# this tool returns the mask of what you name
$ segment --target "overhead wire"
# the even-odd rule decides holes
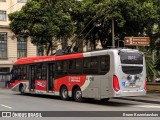
[[[96,24],[94,24],[94,25],[89,31],[80,41],[77,46],[74,46],[76,51],[75,51],[76,53],[77,49],[79,46],[88,35],[91,31],[92,33],[92,31],[96,26]],[[94,18],[92,18],[92,19],[85,27],[82,31],[84,31],[84,29],[86,29],[91,22],[92,22]],[[104,16],[100,19],[102,19],[106,16]],[[101,5],[101,10],[102,10],[102,6]],[[102,15],[102,11],[101,12]],[[73,42],[72,44],[74,44]],[[82,32],[81,31],[81,33],[82,33]]]
[[[13,7],[17,4],[18,4],[18,2],[14,4],[13,5],[6,9],[6,11]]]

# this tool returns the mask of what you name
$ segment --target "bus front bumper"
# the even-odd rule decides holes
[[[133,96],[145,96],[146,94],[146,90],[138,90],[136,91],[120,91],[115,93],[114,97],[120,97]]]

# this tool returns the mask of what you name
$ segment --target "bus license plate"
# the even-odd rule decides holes
[[[129,83],[129,86],[134,87],[135,85],[135,83]]]

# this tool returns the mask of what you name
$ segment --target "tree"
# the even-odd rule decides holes
[[[10,25],[11,30],[12,30],[17,37],[20,36],[25,36],[29,37],[30,35],[33,44],[38,45],[44,45],[48,46],[47,49],[47,55],[52,52],[53,45],[53,41],[55,41],[59,39],[61,39],[65,36],[66,37],[70,37],[74,31],[74,27],[70,14],[62,9],[59,5],[66,2],[65,0],[60,1],[42,0],[30,0],[24,5],[20,11],[17,11],[13,13],[9,14],[9,18],[11,22]]]
[[[112,45],[111,38],[112,31],[111,30],[111,23],[112,19],[114,19],[115,29],[115,37],[119,39],[123,40],[125,36],[143,36],[145,35],[150,36],[152,32],[154,24],[155,24],[158,19],[157,9],[155,8],[155,4],[150,0],[145,0],[141,1],[135,0],[127,0],[129,1],[123,0],[89,0],[81,2],[81,5],[78,4],[76,5],[82,8],[75,12],[75,16],[82,16],[81,17],[80,21],[78,17],[77,22],[79,27],[80,25],[82,26],[78,28],[82,28],[81,30],[86,27],[86,29],[82,34],[82,36],[85,36],[90,30],[90,32],[86,38],[87,39],[91,41],[94,45],[94,48],[96,48],[96,41],[100,40],[103,48],[107,48],[107,47]],[[90,23],[89,25],[87,24]]]
[[[152,79],[156,79],[154,78],[159,76],[159,72],[158,72],[160,69],[157,69],[154,64],[154,62],[152,58],[152,55],[151,50],[145,47],[140,47],[140,51],[143,51],[145,56],[146,68],[147,77],[147,81],[150,81]]]

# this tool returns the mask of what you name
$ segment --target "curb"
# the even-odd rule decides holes
[[[154,104],[152,103],[156,104],[160,104],[160,101],[149,100],[141,99],[128,98],[114,98],[117,99],[128,100],[140,102],[150,103]]]

